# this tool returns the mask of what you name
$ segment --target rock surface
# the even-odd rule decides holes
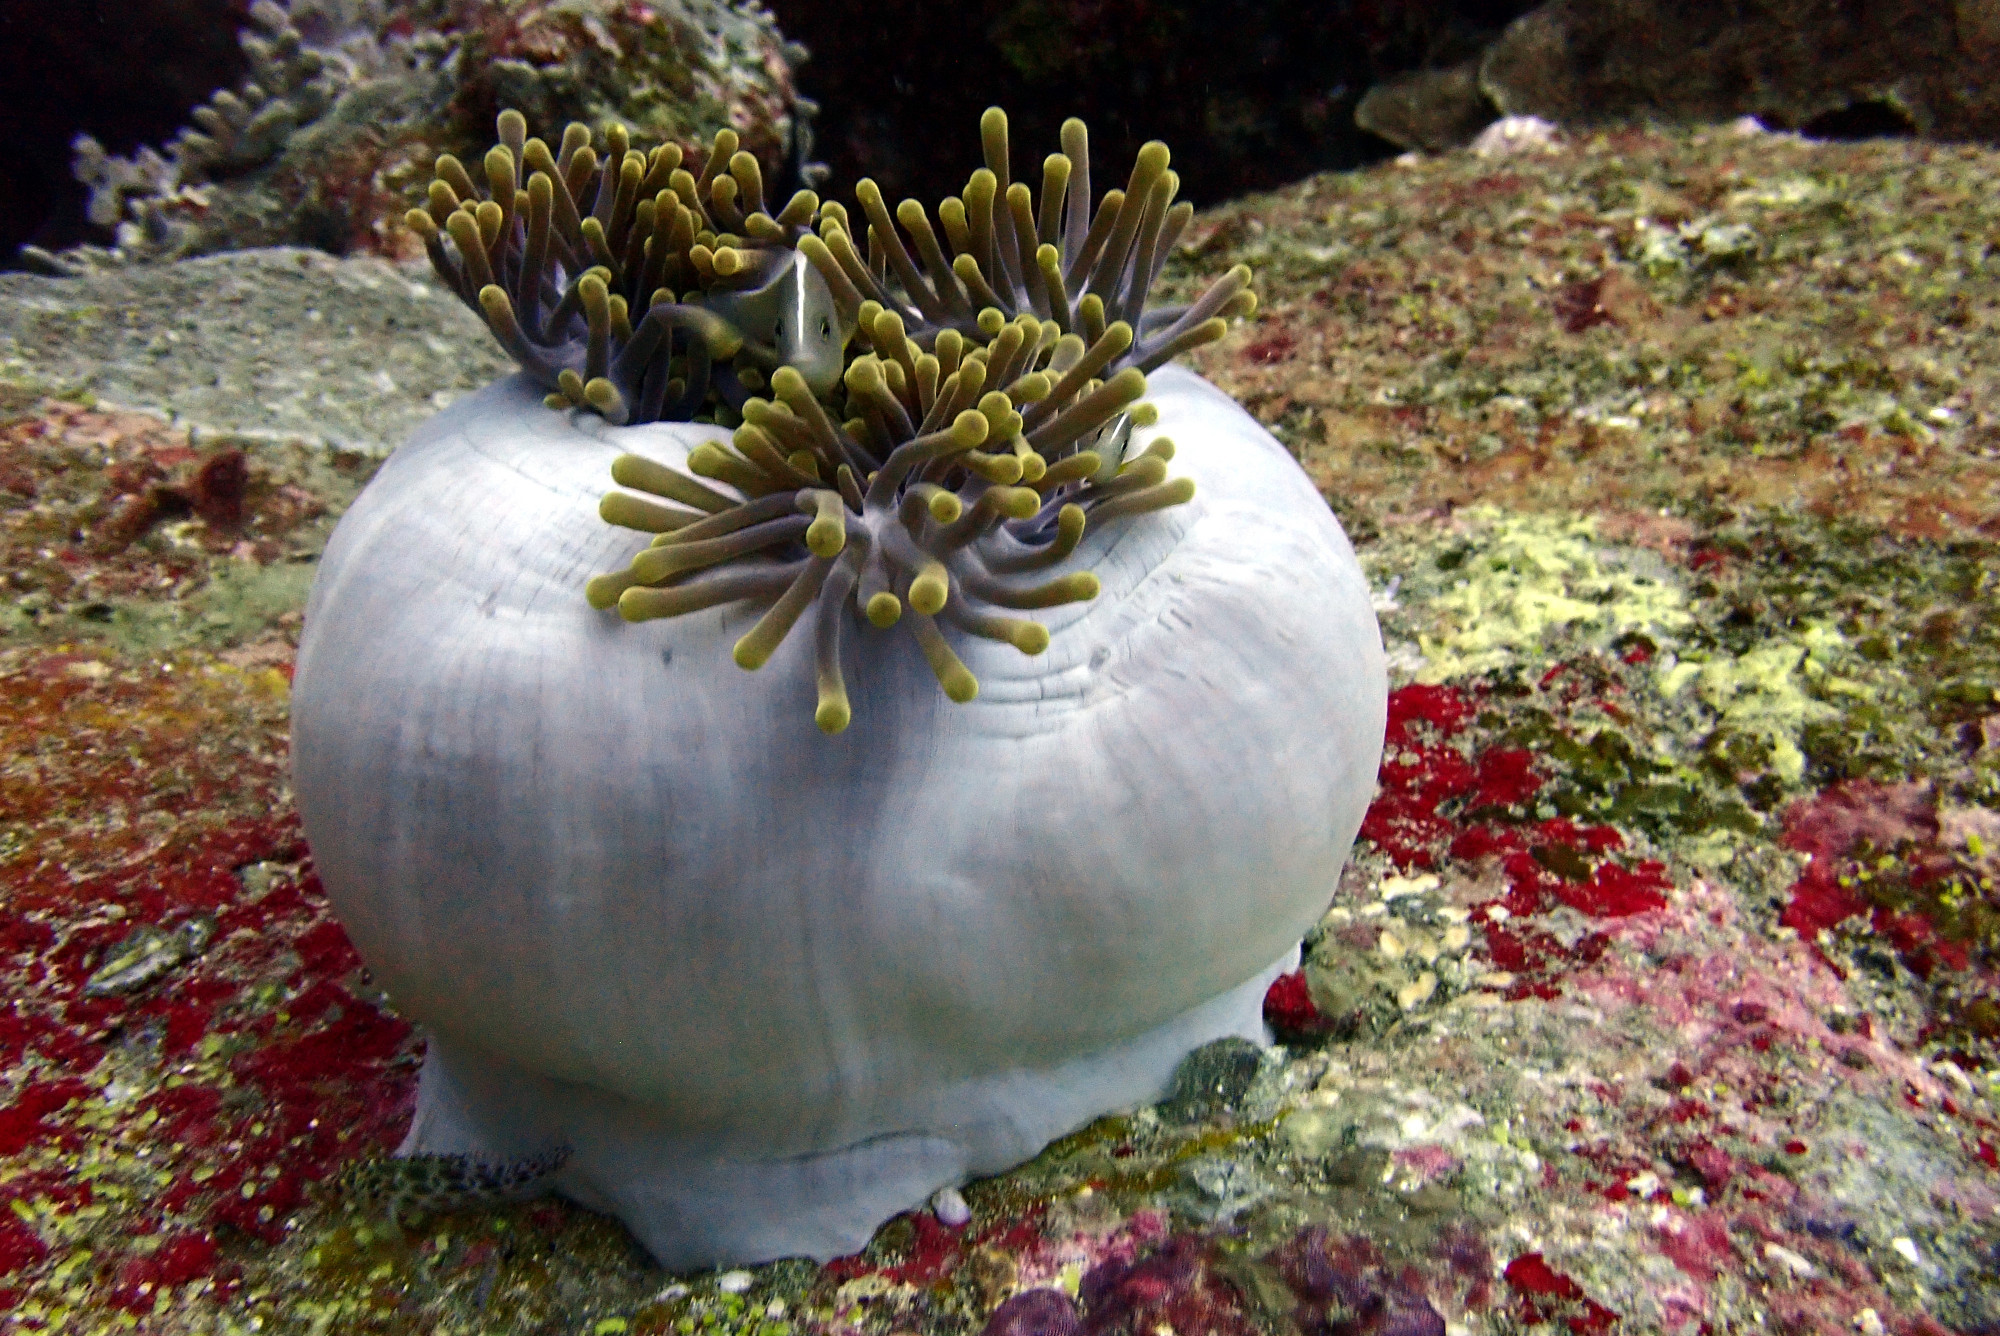
[[[2000,11],[1976,0],[1940,5],[1917,1],[1856,7],[1815,0],[1772,0],[1749,7],[1715,1],[1620,0],[1611,4],[1550,0],[1515,21],[1474,60],[1405,75],[1371,88],[1355,111],[1362,126],[1408,148],[1433,151],[1466,143],[1494,115],[1533,115],[1577,130],[1639,120],[1700,125],[1756,115],[1769,129],[1800,129],[1837,138],[1863,134],[1914,134],[1944,140],[2000,139],[2000,93],[1989,73],[2000,63]]]
[[[513,369],[480,320],[434,280],[428,263],[399,265],[367,256],[340,261],[317,250],[271,249],[85,273],[69,278],[0,274],[0,375],[126,407],[155,411],[199,432],[295,438],[374,455],[385,454],[436,409]]]
[[[1905,141],[1826,145],[1786,135],[1618,131],[1491,158],[1461,152],[1312,181],[1200,215],[1167,274],[1185,292],[1239,259],[1257,267],[1261,314],[1194,360],[1295,451],[1357,542],[1392,652],[1392,746],[1357,859],[1265,1009],[1282,1043],[1205,1054],[1173,1105],[1101,1120],[1016,1171],[962,1189],[969,1216],[903,1215],[852,1258],[680,1276],[656,1272],[606,1220],[548,1202],[390,1221],[341,1195],[334,1179],[403,1133],[419,1048],[328,915],[286,792],[287,678],[310,561],[369,460],[323,443],[394,440],[356,406],[417,415],[428,387],[380,397],[367,378],[437,335],[436,368],[492,357],[469,315],[449,326],[376,261],[342,261],[281,288],[282,255],[199,262],[65,290],[8,279],[0,435],[0,885],[0,1305],[23,1331],[133,1324],[154,1332],[970,1333],[1348,1331],[1358,1312],[1395,1332],[1877,1331],[1934,1336],[2000,1325],[2000,589],[1999,153]],[[197,300],[205,276],[236,272],[239,295],[339,288],[350,310],[431,310],[423,323],[366,322],[295,355],[308,302],[239,309]],[[297,388],[308,358],[329,387],[326,428],[300,407],[226,409],[215,375]],[[159,416],[53,397],[87,374],[106,396],[219,425],[194,437]],[[210,351],[150,371],[146,341],[118,343],[123,319]],[[105,988],[137,950],[146,983]]]

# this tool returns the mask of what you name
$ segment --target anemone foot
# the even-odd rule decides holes
[[[1134,1038],[1048,1069],[1019,1069],[951,1084],[888,1112],[877,1130],[836,1150],[778,1159],[732,1157],[726,1132],[691,1136],[654,1110],[597,1089],[536,1076],[475,1049],[432,1034],[423,1069],[414,1123],[398,1154],[460,1154],[492,1163],[527,1157],[558,1143],[572,1150],[555,1186],[559,1194],[622,1219],[661,1265],[676,1270],[807,1256],[823,1261],[859,1250],[889,1217],[918,1206],[940,1188],[1013,1167],[1110,1109],[1162,1098],[1182,1057],[1197,1047],[1231,1035],[1267,1042],[1261,1004],[1272,980],[1296,964],[1296,949],[1253,979]]]

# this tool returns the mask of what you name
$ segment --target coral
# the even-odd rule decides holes
[[[251,66],[240,91],[222,90],[191,113],[192,127],[183,131],[170,147],[184,180],[224,177],[263,164],[277,155],[286,140],[302,126],[324,116],[343,87],[354,80],[359,70],[330,62],[326,52],[305,46],[289,12],[274,0],[257,0],[248,15],[259,32],[246,32],[238,38]],[[341,25],[356,30],[359,23]],[[93,204],[93,217],[102,212]]]
[[[621,117],[651,136],[687,138],[733,125],[770,167],[808,167],[810,105],[793,94],[790,69],[804,53],[784,42],[763,10],[700,0],[655,7],[597,0],[553,6],[501,0],[459,6],[423,0],[257,0],[241,42],[252,69],[240,87],[218,91],[169,145],[117,159],[85,136],[76,142],[76,175],[91,189],[91,221],[115,231],[113,247],[23,256],[46,272],[263,245],[302,244],[340,252],[358,248],[401,255],[417,246],[400,222],[439,151],[466,151],[471,127],[501,100],[517,100],[545,117]]]
[[[77,178],[91,190],[86,213],[97,226],[117,230],[119,245],[126,252],[173,255],[203,250],[201,217],[209,211],[216,185],[274,162],[302,128],[322,119],[354,84],[398,71],[429,72],[437,53],[395,32],[384,0],[328,4],[313,0],[295,0],[289,8],[275,0],[258,0],[249,10],[250,27],[238,37],[251,69],[239,88],[220,90],[191,114],[192,122],[162,151],[144,147],[132,159],[112,157],[89,135],[79,136],[74,145]],[[418,7],[396,15],[396,25],[406,29]],[[309,46],[298,25],[314,29],[316,40]]]

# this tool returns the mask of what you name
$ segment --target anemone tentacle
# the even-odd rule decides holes
[[[1130,430],[1158,416],[1142,399],[1149,369],[1222,335],[1228,321],[1255,310],[1245,267],[1230,269],[1188,307],[1148,310],[1147,294],[1190,217],[1164,144],[1144,145],[1125,185],[1092,204],[1087,130],[1073,118],[1042,166],[1040,193],[1012,179],[1005,113],[994,107],[980,121],[985,165],[932,215],[914,199],[891,208],[872,180],[857,185],[858,216],[805,190],[771,214],[757,162],[724,130],[697,165],[675,144],[639,152],[618,125],[606,128],[601,157],[587,128],[571,124],[554,152],[509,110],[477,176],[451,156],[440,157],[428,207],[409,216],[442,276],[561,409],[591,409],[615,424],[707,418],[736,429],[730,443],[697,446],[682,472],[628,454],[617,462],[601,518],[654,536],[625,569],[589,581],[589,602],[636,621],[678,616],[741,599],[771,604],[735,654],[743,668],[761,667],[801,617],[814,616],[820,727],[839,732],[849,721],[835,620],[851,609],[880,629],[911,613],[911,628],[948,697],[969,701],[978,685],[938,626],[1040,652],[1048,632],[997,611],[1044,609],[1096,595],[1089,572],[1055,573],[1091,526],[1187,502],[1193,483],[1167,478],[1170,442],[1125,459]]]
[[[731,130],[720,131],[698,165],[675,143],[636,151],[622,125],[607,126],[601,159],[585,126],[570,124],[557,151],[527,133],[526,119],[511,109],[498,116],[498,142],[473,172],[448,153],[438,158],[427,206],[406,215],[444,283],[485,320],[495,337],[548,393],[551,408],[592,408],[616,424],[689,419],[713,408],[712,394],[732,408],[812,332],[796,328],[775,348],[746,335],[740,309],[748,302],[778,303],[776,288],[806,271],[794,247],[816,221],[845,218],[837,206],[829,213],[811,190],[798,190],[775,216],[766,210],[761,170]]]
[[[883,629],[906,616],[943,690],[954,700],[972,700],[978,681],[945,642],[936,622],[1036,654],[1049,644],[1045,628],[998,612],[1049,608],[1095,597],[1098,578],[1082,570],[1022,583],[1070,556],[1094,514],[1134,513],[1191,498],[1193,485],[1164,484],[1171,447],[1160,444],[1122,467],[1115,450],[1125,421],[1151,421],[1142,374],[1131,368],[1106,381],[1048,373],[1059,353],[1070,368],[1104,367],[1131,340],[1122,321],[1087,349],[1048,320],[1019,315],[985,345],[967,348],[946,377],[934,353],[893,350],[903,323],[893,311],[872,311],[871,352],[854,359],[844,378],[853,419],[838,425],[826,417],[794,368],[781,368],[772,378],[773,399],[749,399],[730,447],[708,444],[689,453],[687,474],[631,455],[614,465],[614,480],[664,501],[712,503],[718,481],[743,498],[707,516],[627,492],[607,493],[599,509],[605,520],[656,535],[624,571],[596,576],[587,590],[591,603],[637,622],[712,607],[723,587],[708,571],[737,558],[784,562],[755,568],[757,578],[729,588],[764,597],[783,591],[735,657],[744,668],[759,668],[809,607],[814,615],[819,727],[837,733],[851,720],[838,660],[839,632],[824,625],[852,610]],[[1031,438],[1014,395],[1045,411]],[[1014,394],[982,387],[1004,376]]]
[[[902,317],[918,344],[928,349],[946,329],[977,340],[993,337],[984,313],[990,308],[1004,320],[1029,313],[1094,344],[1100,332],[1122,321],[1138,336],[1115,356],[1113,369],[1151,370],[1182,353],[1223,336],[1229,319],[1249,316],[1256,308],[1247,267],[1235,266],[1191,306],[1146,310],[1147,296],[1194,211],[1189,203],[1173,201],[1179,185],[1166,145],[1153,140],[1141,148],[1125,188],[1109,190],[1092,212],[1088,133],[1083,121],[1071,117],[1061,128],[1062,151],[1044,158],[1040,194],[1011,178],[1007,117],[998,107],[987,110],[980,123],[985,166],[974,172],[963,192],[940,203],[937,215],[953,254],[947,258],[921,202],[905,199],[891,212],[877,184],[864,178],[855,189],[865,220],[866,259],[848,219],[830,214],[796,244],[822,274],[842,312],[868,326],[863,312],[870,301]],[[921,269],[898,229],[919,252]]]

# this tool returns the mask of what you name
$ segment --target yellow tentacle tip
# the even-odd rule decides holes
[[[732,651],[732,658],[739,667],[747,671],[756,671],[766,663],[774,646],[768,647],[762,644],[760,638],[756,637],[753,629],[753,633],[747,633],[737,641]]]
[[[986,415],[976,410],[969,409],[959,413],[955,419],[951,431],[952,444],[958,449],[967,450],[977,447],[987,439],[990,424]]]
[[[884,591],[877,593],[869,599],[865,611],[869,622],[881,630],[894,626],[901,616],[902,606],[901,602],[894,594]]]
[[[963,506],[957,494],[940,489],[931,494],[928,504],[929,515],[940,524],[949,524],[959,519],[963,512]]]
[[[962,461],[969,470],[989,482],[1005,486],[1010,486],[1021,481],[1023,469],[1021,457],[1011,454],[995,455],[973,450],[964,456]]]
[[[659,605],[667,591],[645,587],[631,587],[623,590],[616,599],[616,606],[621,617],[627,622],[636,623],[667,615],[667,611]]]
[[[621,596],[632,582],[628,573],[608,573],[594,576],[586,583],[585,592],[587,601],[591,607],[600,611],[609,609],[617,605]]]
[[[1125,402],[1136,400],[1146,391],[1146,375],[1136,367],[1127,367],[1105,383]]]
[[[1039,623],[1028,621],[1021,621],[1009,628],[1009,642],[1024,654],[1033,655],[1042,653],[1049,647],[1050,635],[1046,627]]]
[[[815,723],[822,732],[832,736],[843,731],[850,725],[852,715],[851,707],[845,699],[822,699],[815,710]]]
[[[1068,574],[1050,582],[1048,587],[1052,593],[1059,593],[1064,601],[1087,601],[1095,598],[1101,590],[1099,578],[1093,573],[1085,571]]]
[[[944,607],[948,597],[948,581],[945,569],[939,562],[928,562],[912,582],[910,589],[910,603],[912,608],[927,615],[935,615]]]
[[[840,519],[821,517],[813,521],[808,527],[806,537],[807,548],[815,555],[825,558],[836,556],[845,548],[846,536],[844,524]]]
[[[1030,403],[1046,398],[1052,388],[1052,383],[1047,373],[1037,371],[1022,377],[1009,387],[1008,394],[1010,398],[1020,403]]]
[[[964,704],[976,698],[979,688],[976,677],[962,664],[954,664],[947,668],[939,682],[947,697],[955,703]]]
[[[479,203],[473,214],[482,243],[490,250],[499,237],[504,218],[504,211],[498,203],[492,200],[486,200]]]
[[[872,356],[858,358],[847,368],[844,378],[849,388],[859,393],[871,394],[885,385],[880,362]]]
[[[1024,520],[1034,516],[1041,504],[1040,494],[1031,489],[1011,486],[997,486],[988,493],[1000,513],[1011,519]]]

